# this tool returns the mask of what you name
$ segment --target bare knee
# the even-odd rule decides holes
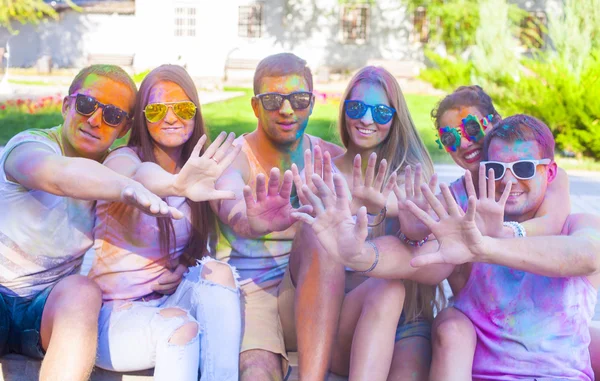
[[[89,335],[93,336],[97,335],[97,325],[99,312],[102,304],[102,292],[95,282],[84,276],[78,275],[73,275],[63,279],[54,286],[48,297],[42,315],[40,330],[41,342],[44,349],[48,348],[51,336],[58,337],[63,334],[83,337]],[[59,326],[63,328],[56,331],[55,328]]]
[[[405,298],[405,287],[402,280],[395,280],[373,279],[369,281],[374,283],[370,290],[365,300],[364,307],[372,311],[377,311],[383,316],[389,316],[394,315],[398,317],[402,310]]]
[[[469,343],[476,344],[476,334],[474,326],[467,316],[453,308],[447,308],[438,315],[435,319],[432,327],[433,345],[436,347],[449,347],[459,344],[463,346]]]
[[[51,293],[54,298],[64,300],[67,304],[83,303],[89,306],[90,304],[95,305],[95,304],[100,305],[102,302],[102,292],[97,284],[93,280],[81,275],[73,275],[65,278],[61,281],[57,283]]]
[[[169,343],[176,345],[184,345],[189,343],[197,337],[199,329],[198,323],[192,321],[188,321],[176,330],[174,332],[170,338]]]
[[[73,275],[64,279],[57,284],[50,293],[44,311],[48,313],[48,317],[53,317],[58,314],[69,316],[77,319],[81,319],[87,316],[96,320],[102,303],[102,292],[96,283],[85,276],[77,275]]]
[[[280,355],[275,353],[263,350],[251,350],[240,353],[240,381],[278,381],[283,379],[282,363],[282,359]]]
[[[393,358],[388,380],[401,380],[424,381],[428,379],[431,362],[431,345],[429,340],[420,336],[413,336],[404,338],[395,343]]]
[[[233,288],[236,288],[236,284],[232,270],[230,266],[224,263],[216,261],[209,261],[203,264],[201,277],[205,279],[218,284]]]
[[[177,317],[187,315],[187,312],[179,308],[164,308],[166,309],[162,309],[159,313],[160,315],[166,318]]]

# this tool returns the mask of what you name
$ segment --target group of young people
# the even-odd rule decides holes
[[[40,380],[87,380],[94,365],[119,372],[154,368],[155,380],[283,380],[289,373],[288,352],[297,350],[301,380],[324,380],[330,371],[353,380],[594,380],[593,368],[600,368],[600,331],[591,326],[600,278],[600,216],[570,214],[568,176],[554,163],[554,139],[548,127],[532,116],[517,115],[502,119],[482,87],[463,86],[441,100],[432,113],[440,144],[466,174],[438,191],[432,161],[415,127],[397,80],[383,68],[368,66],[355,73],[341,98],[338,125],[343,148],[305,133],[315,103],[312,75],[304,60],[288,52],[265,57],[256,68],[251,106],[257,119],[256,130],[238,137],[224,132],[209,143],[196,87],[183,67],[165,64],[150,72],[138,88],[128,75],[116,65],[92,65],[77,74],[62,105],[64,124],[50,129],[25,131],[10,139],[0,159],[0,354],[15,352],[42,359]],[[92,247],[96,254],[89,276],[78,275],[85,252]],[[126,146],[110,149],[115,140],[131,132]],[[447,278],[454,296],[447,300],[440,285]]]

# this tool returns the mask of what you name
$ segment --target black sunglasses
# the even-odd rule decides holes
[[[363,117],[366,113],[368,109],[371,109],[372,117],[375,122],[379,124],[385,124],[391,121],[396,111],[394,108],[381,104],[373,105],[369,105],[361,101],[357,100],[346,100],[344,105],[346,114],[349,118],[354,119],[359,119]]]
[[[256,95],[256,96],[261,102],[264,109],[268,111],[272,111],[279,110],[283,104],[286,99],[290,102],[291,106],[294,110],[302,110],[307,108],[310,106],[312,98],[312,92],[294,92],[286,95],[278,93],[264,93]]]
[[[104,104],[100,102],[93,97],[79,93],[69,95],[69,97],[76,97],[75,106],[76,111],[80,114],[86,116],[92,115],[98,108],[102,108],[102,118],[107,125],[115,127],[121,124],[126,119],[130,119],[128,113],[121,109],[111,104]]]

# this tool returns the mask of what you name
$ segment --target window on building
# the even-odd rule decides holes
[[[533,12],[529,12],[529,15],[523,19],[521,23],[520,34],[519,38],[523,46],[530,49],[540,49],[544,47],[544,41],[547,28],[547,16],[545,12],[541,11],[537,11]]]
[[[413,30],[411,36],[411,40],[414,42],[423,43],[427,43],[429,39],[429,22],[427,18],[427,12],[426,8],[421,6],[421,7],[416,8],[413,14]]]
[[[196,8],[192,7],[175,7],[175,24],[174,35],[178,37],[192,37],[196,36]]]
[[[347,43],[364,43],[367,41],[368,33],[369,13],[370,9],[368,4],[349,4],[343,6],[341,12],[342,42]]]
[[[238,36],[250,38],[260,38],[262,34],[263,14],[263,7],[262,3],[254,3],[256,4],[247,5],[239,7],[238,28]]]

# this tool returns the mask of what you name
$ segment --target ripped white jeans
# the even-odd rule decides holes
[[[173,295],[150,301],[113,301],[105,303],[101,310],[99,320],[99,341],[96,365],[104,369],[125,372],[154,368],[154,381],[174,380],[183,381],[197,381],[199,369],[202,381],[237,381],[239,370],[239,356],[241,341],[241,316],[239,287],[232,288],[203,279],[201,273],[203,264],[214,259],[204,258],[200,264],[190,269]],[[188,322],[197,322],[199,334],[186,344],[178,345],[170,343],[170,339],[176,331]],[[179,308],[182,316],[164,317],[160,312],[167,308]],[[233,268],[234,280],[238,276]]]

